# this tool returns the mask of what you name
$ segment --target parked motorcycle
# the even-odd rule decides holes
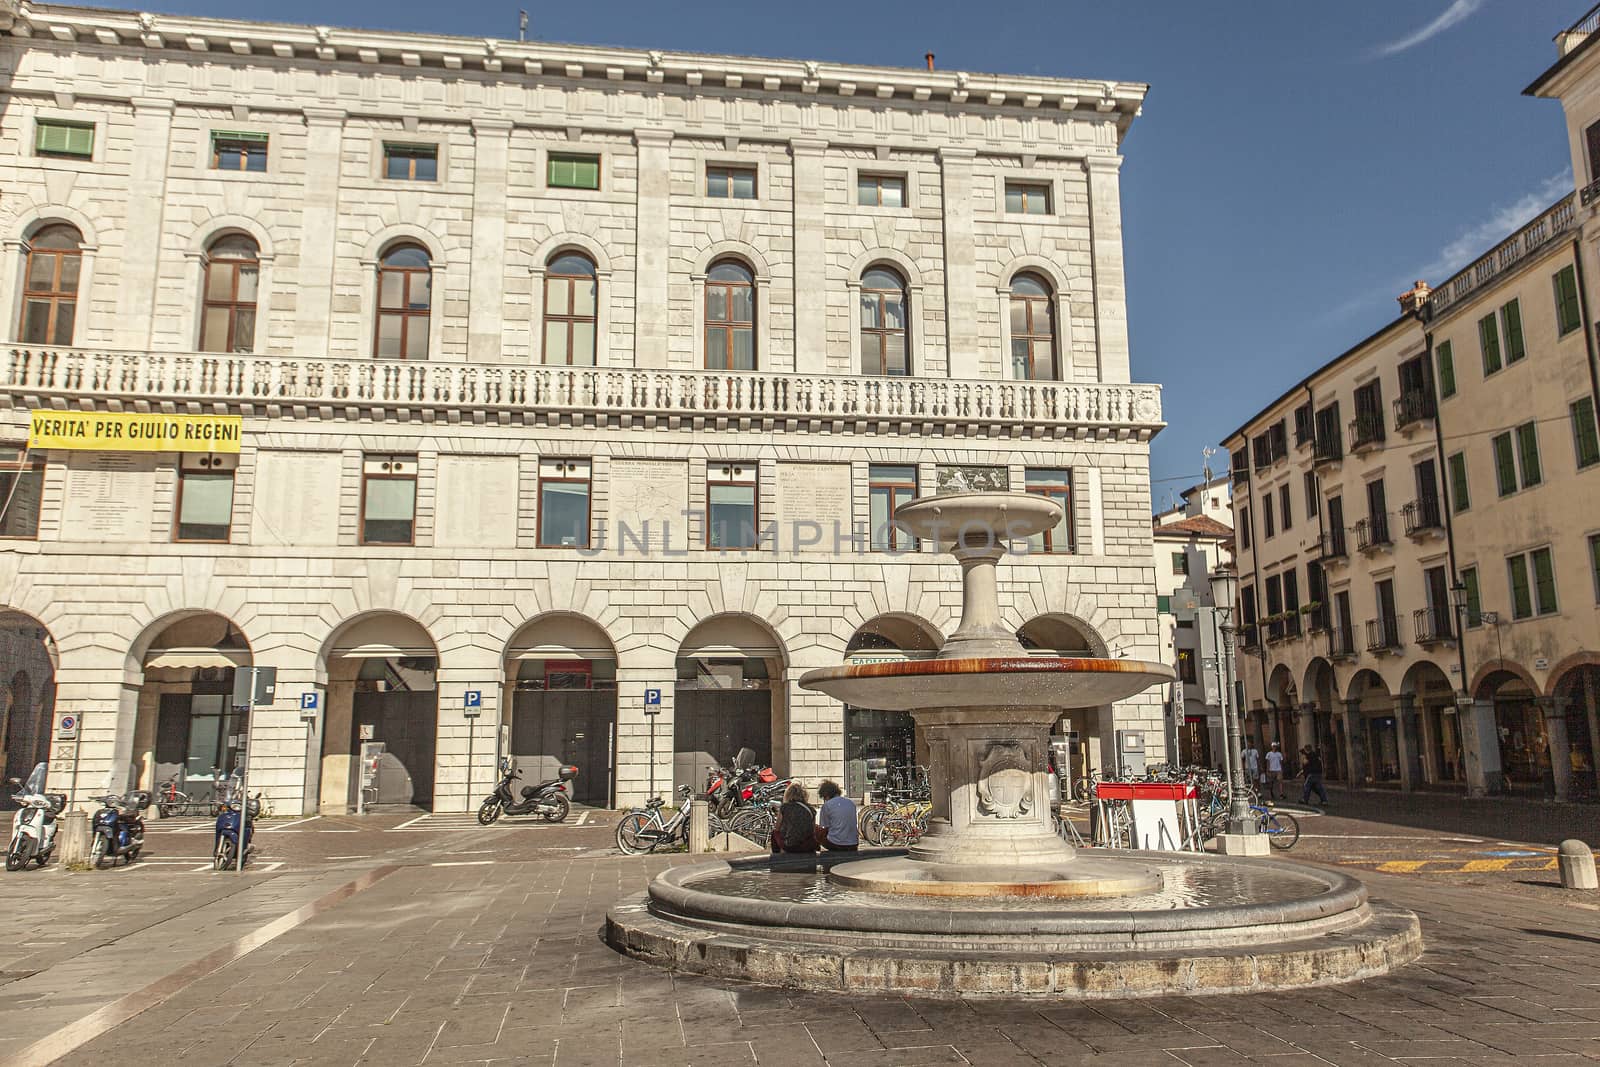
[[[57,816],[65,809],[67,798],[65,794],[44,792],[47,764],[40,762],[34,769],[25,784],[13,777],[8,783],[17,790],[12,800],[21,807],[14,817],[12,834],[6,856],[6,871],[17,871],[25,868],[30,861],[35,861],[41,869],[49,860],[53,851],[57,827]]]
[[[780,783],[771,767],[757,766],[754,761],[755,752],[748,748],[742,748],[734,758],[731,769],[717,767],[710,770],[703,796],[713,812],[723,819],[730,819],[736,809],[756,802],[772,799],[775,786],[776,798],[781,801],[782,790],[788,785],[788,779]]]
[[[144,844],[145,825],[142,816],[151,803],[151,794],[140,789],[121,796],[112,794],[89,798],[101,802],[102,808],[94,814],[91,826],[90,864],[97,869],[103,867],[106,861],[122,858],[126,864],[136,859]]]
[[[492,824],[503,815],[514,816],[534,814],[542,816],[547,822],[558,823],[566,819],[570,810],[570,802],[566,794],[566,783],[578,777],[578,768],[574,765],[561,766],[557,778],[522,788],[519,799],[513,797],[512,782],[520,778],[520,773],[511,759],[503,758],[500,765],[502,778],[495,790],[481,805],[478,812],[478,821],[485,826]]]
[[[216,819],[213,856],[214,869],[219,871],[238,867],[237,861],[241,821],[244,823],[244,859],[247,863],[253,850],[252,840],[256,821],[261,811],[261,800],[258,794],[247,801],[248,818],[241,820],[241,808],[246,808],[237,798],[228,802]]]

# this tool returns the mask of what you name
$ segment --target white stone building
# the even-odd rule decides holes
[[[894,502],[960,485],[1002,485],[1055,495],[1071,515],[1043,549],[1003,565],[1005,610],[1032,646],[1158,658],[1150,562],[1148,440],[1162,426],[1158,388],[1131,382],[1124,299],[1117,151],[1145,86],[341,30],[0,2],[0,322],[3,326],[0,598],[11,640],[44,646],[55,684],[12,701],[57,712],[51,778],[77,795],[232,766],[247,739],[251,776],[281,811],[343,810],[356,798],[354,756],[368,739],[388,745],[376,798],[462,811],[489,790],[501,750],[540,770],[577,762],[581,801],[634,802],[748,745],[783,771],[812,778],[915,757],[903,718],[851,710],[796,685],[801,673],[859,651],[929,650],[960,607],[956,568],[928,546],[892,542],[882,523]],[[243,418],[237,453],[129,451],[129,439],[30,441],[32,412],[203,416],[197,426]],[[276,667],[276,698],[243,725],[226,694],[241,664]],[[1117,725],[1146,729],[1160,759],[1161,693],[1118,706]],[[1109,746],[1111,708],[1063,722]]]

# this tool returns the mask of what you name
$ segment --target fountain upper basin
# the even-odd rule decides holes
[[[1171,666],[1140,660],[1019,656],[916,660],[861,664],[810,670],[800,680],[801,687],[819,690],[852,706],[876,710],[911,711],[980,706],[1083,708],[1099,706],[1130,697],[1158,683],[1170,683],[1176,676]]]

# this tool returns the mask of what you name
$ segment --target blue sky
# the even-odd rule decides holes
[[[942,68],[1150,82],[1152,91],[1124,146],[1123,192],[1134,375],[1164,385],[1167,428],[1154,442],[1155,503],[1201,473],[1201,453],[1295,381],[1394,317],[1396,296],[1419,276],[1436,284],[1571,187],[1560,104],[1522,97],[1519,91],[1556,58],[1551,36],[1583,15],[1589,0],[1339,0],[1315,4],[1284,0],[1061,0],[1015,8],[949,0],[880,4],[818,0],[784,5],[723,0],[538,4],[529,4],[532,36],[547,40],[915,66],[932,50]],[[162,2],[158,11],[515,38],[518,2],[445,9],[408,0]]]

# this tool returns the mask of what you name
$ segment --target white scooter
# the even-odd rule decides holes
[[[67,800],[66,794],[44,792],[47,764],[41,763],[35,767],[26,784],[13,777],[8,783],[17,790],[12,800],[21,806],[13,821],[13,831],[6,855],[6,871],[22,870],[32,860],[42,868],[49,860],[54,848],[58,815],[64,810]]]

